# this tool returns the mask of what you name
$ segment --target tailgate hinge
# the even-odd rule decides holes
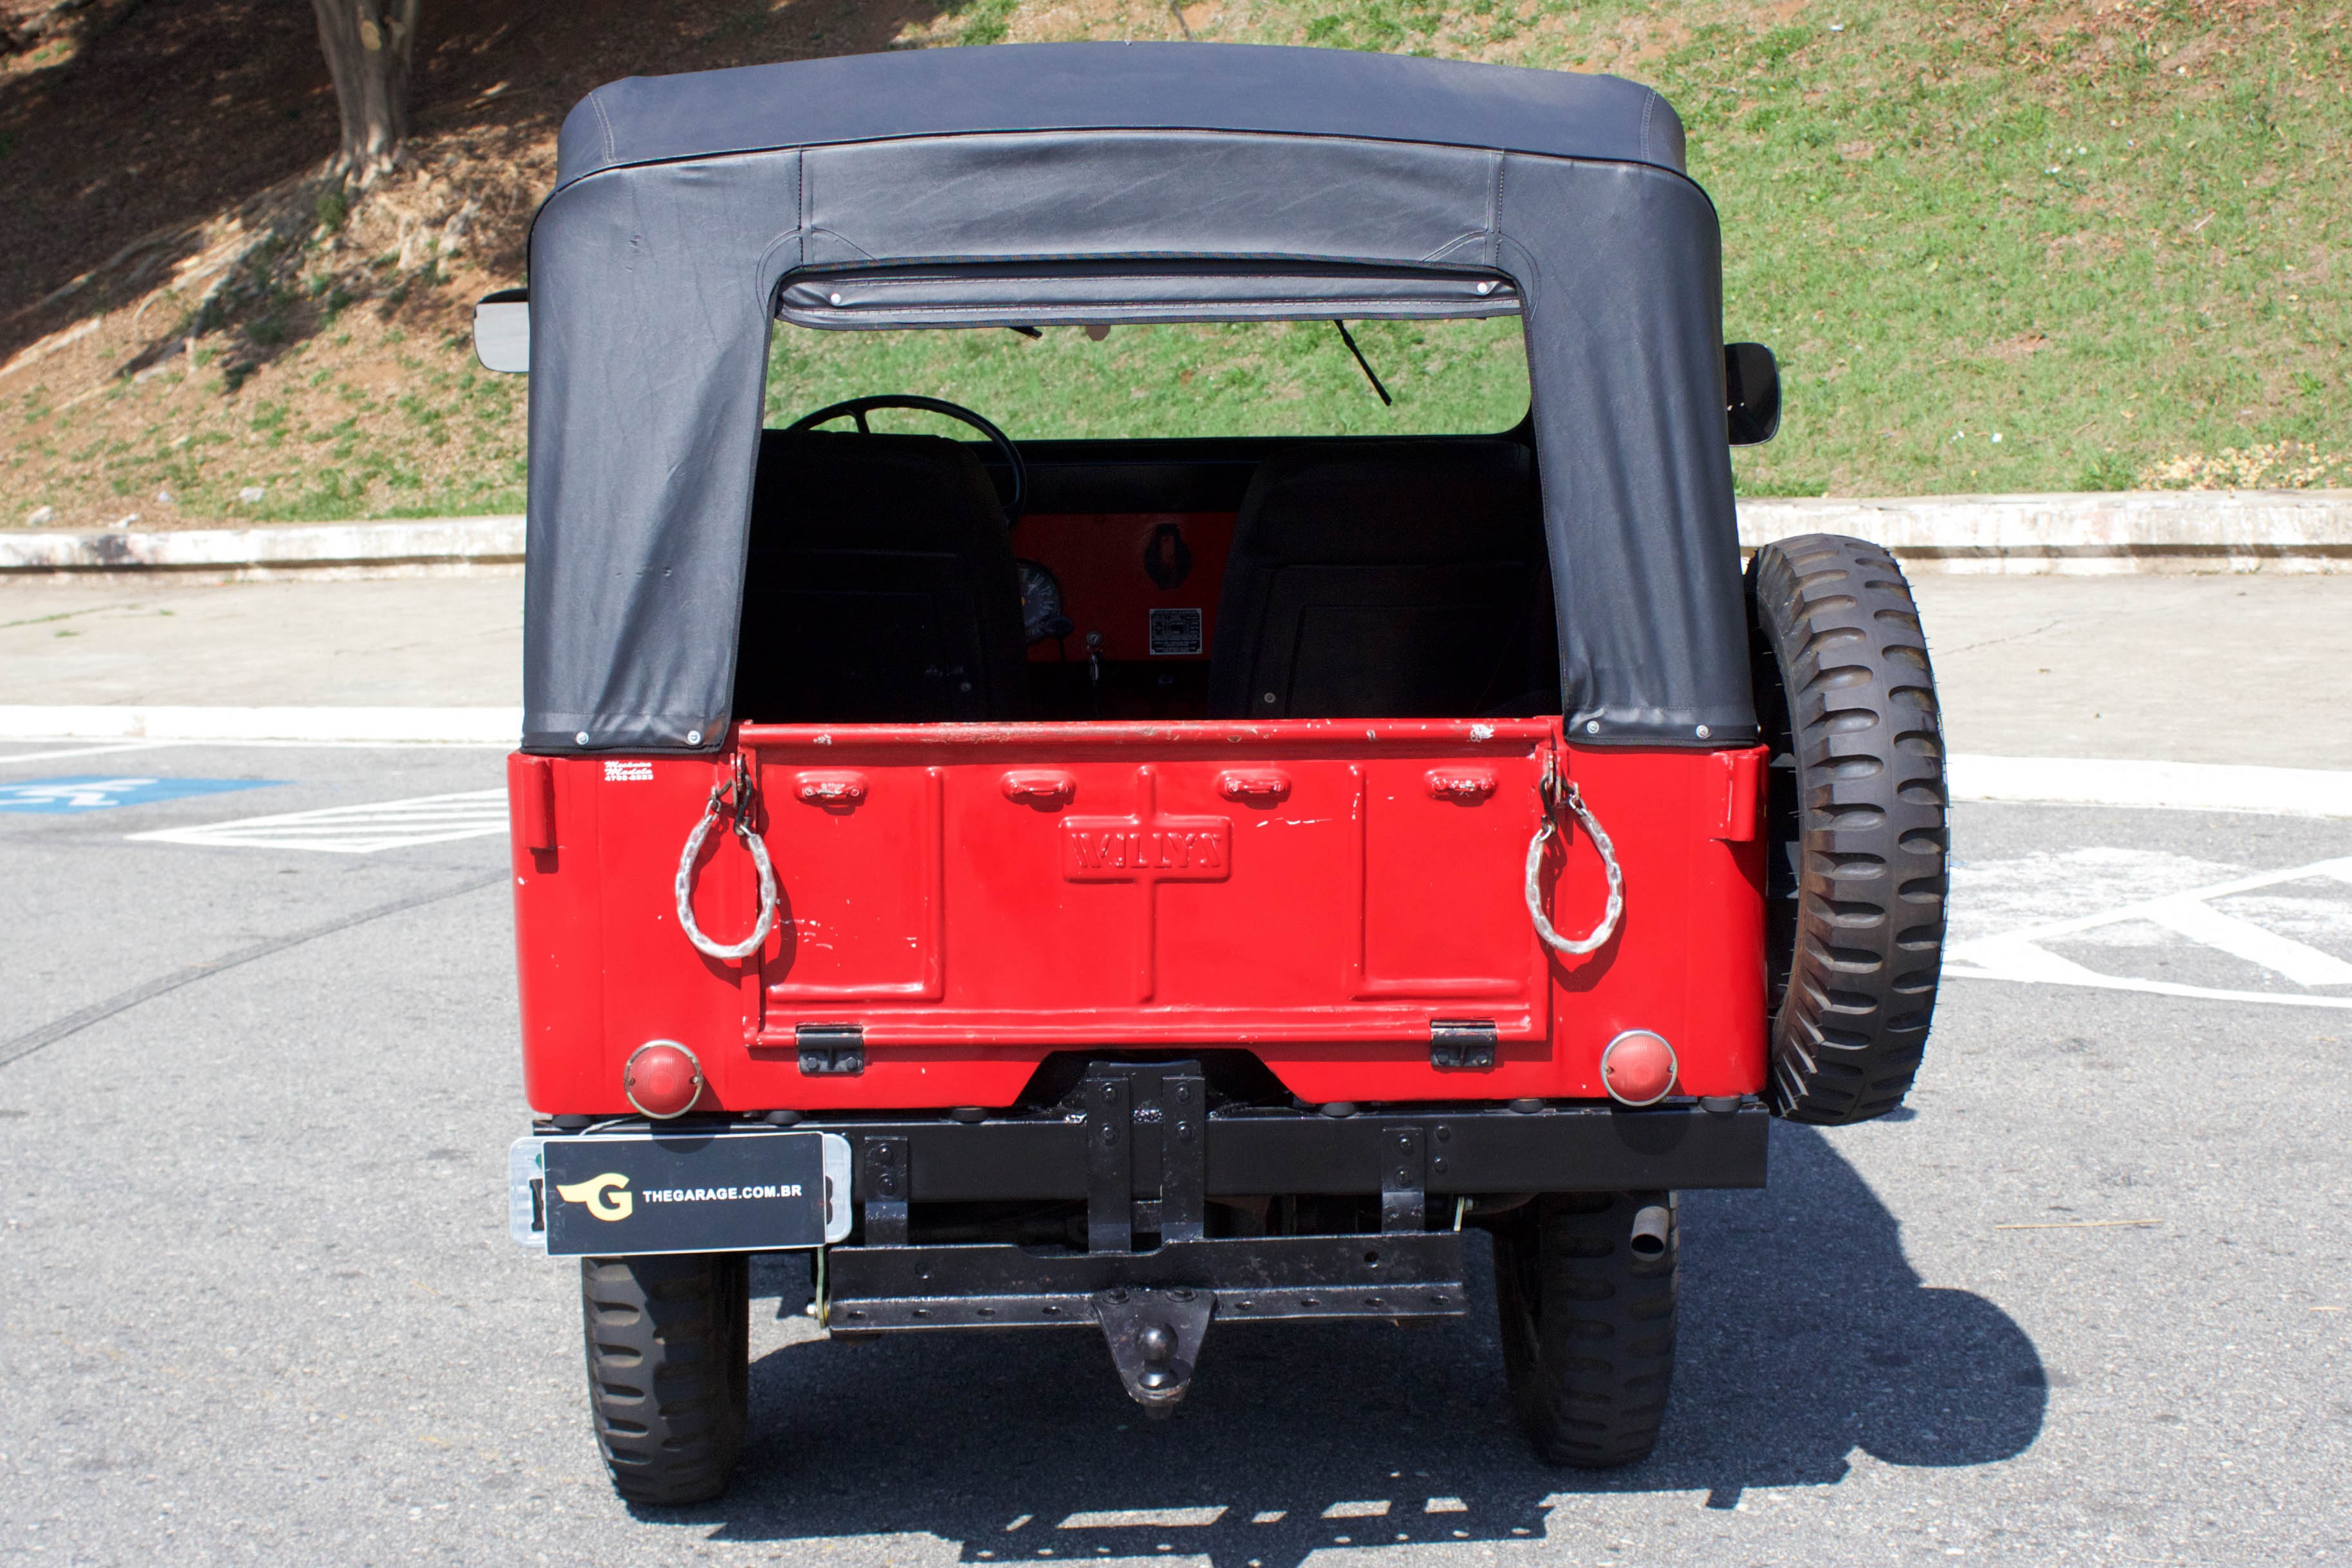
[[[1431,1023],[1431,1067],[1441,1070],[1488,1070],[1496,1066],[1498,1042],[1497,1026],[1490,1019],[1433,1019]]]
[[[800,1071],[804,1075],[861,1075],[865,1067],[862,1026],[844,1024],[801,1024],[794,1029]]]

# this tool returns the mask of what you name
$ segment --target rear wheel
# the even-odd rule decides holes
[[[703,1501],[724,1492],[740,1450],[748,1416],[749,1259],[741,1253],[583,1260],[583,1300],[588,1381],[597,1437],[615,1490],[630,1502],[659,1506]]]
[[[1621,1466],[1645,1458],[1657,1441],[1670,1385],[1675,1340],[1678,1235],[1674,1194],[1654,1193],[1550,1195],[1497,1218],[1493,1230],[1497,1302],[1506,1373],[1517,1416],[1542,1458],[1554,1465],[1595,1468]]]

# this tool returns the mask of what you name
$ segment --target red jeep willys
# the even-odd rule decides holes
[[[1655,1442],[1675,1347],[1677,1189],[1761,1186],[1769,1115],[1851,1122],[1896,1106],[1920,1059],[1937,984],[1947,851],[1938,714],[1912,599],[1884,550],[1827,537],[1768,545],[1742,577],[1728,449],[1778,423],[1770,354],[1722,341],[1718,226],[1658,95],[1613,78],[1328,51],[1070,44],[913,52],[614,83],[572,111],[531,241],[529,293],[487,301],[477,321],[485,361],[530,370],[525,737],[509,769],[530,1134],[512,1156],[517,1239],[582,1261],[590,1398],[615,1486],[633,1500],[685,1502],[723,1488],[746,1427],[748,1255],[814,1249],[816,1314],[836,1334],[1085,1324],[1137,1401],[1162,1412],[1182,1396],[1213,1322],[1462,1313],[1467,1228],[1492,1232],[1506,1368],[1524,1425],[1554,1462],[1619,1465]],[[1470,325],[1525,359],[1506,429],[1288,437],[1275,362],[1240,434],[1164,434],[1212,375],[1066,388],[1090,419],[1160,435],[1042,439],[902,383],[765,430],[765,411],[818,401],[779,371],[911,343],[1075,365],[1107,331],[1271,332],[1338,356],[1360,346],[1338,321]],[[963,421],[981,440],[875,431],[873,410],[915,405]]]

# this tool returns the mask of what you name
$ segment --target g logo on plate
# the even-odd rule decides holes
[[[563,1200],[584,1204],[591,1215],[603,1221],[616,1221],[627,1218],[633,1212],[633,1195],[625,1190],[630,1178],[624,1174],[605,1173],[581,1183],[559,1186],[556,1190]]]

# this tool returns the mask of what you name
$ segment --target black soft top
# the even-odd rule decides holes
[[[625,78],[594,89],[568,117],[559,139],[559,186],[606,168],[730,153],[910,137],[1030,131],[1171,130],[1358,138],[1685,167],[1681,120],[1656,90],[1616,78],[1346,51],[1232,45],[1076,43],[917,50],[776,64],[671,77]]]
[[[590,94],[562,130],[559,183],[532,227],[524,745],[534,751],[706,751],[722,745],[730,721],[752,491],[775,322],[836,329],[1029,323],[1523,315],[1568,721],[1582,744],[1720,747],[1755,734],[1725,412],[1718,230],[1712,204],[1683,172],[1680,122],[1654,91],[1614,78],[1324,50],[1212,45],[1072,44],[930,50],[621,81]]]

